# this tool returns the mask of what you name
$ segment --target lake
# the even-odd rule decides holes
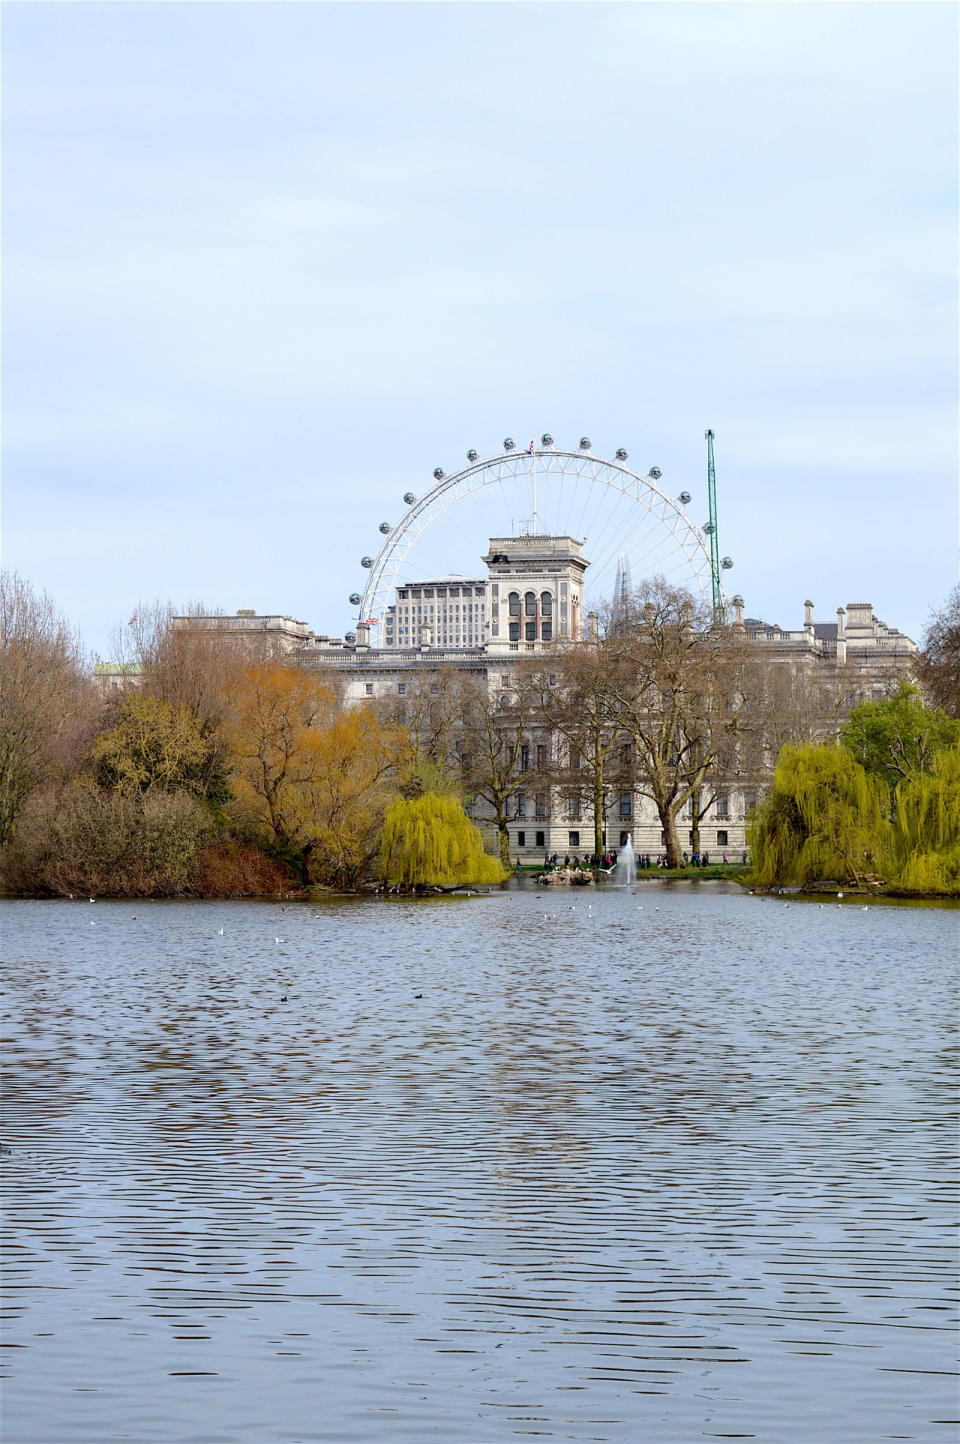
[[[724,882],[540,891],[523,881],[483,897],[272,903],[7,902],[2,909],[6,996],[3,1178],[6,1220],[3,1444],[270,1444],[274,1441],[640,1441],[649,1444],[736,1438],[791,1444],[957,1439],[955,989],[960,920],[957,910],[755,898]]]

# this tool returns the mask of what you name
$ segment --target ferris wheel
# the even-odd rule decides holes
[[[420,497],[410,490],[403,495],[405,510],[398,522],[380,522],[381,546],[376,555],[363,555],[361,565],[370,572],[364,591],[350,594],[350,604],[359,609],[359,621],[376,628],[395,599],[395,589],[407,581],[449,575],[454,565],[476,574],[476,562],[491,537],[517,535],[569,535],[582,542],[590,567],[585,585],[586,607],[612,599],[617,581],[660,576],[699,595],[707,606],[725,605],[719,572],[734,566],[731,557],[717,555],[715,503],[712,494],[706,499],[710,513],[699,526],[686,514],[693,497],[684,489],[671,496],[656,465],[641,473],[628,467],[628,453],[621,446],[610,460],[594,455],[590,438],[583,436],[574,448],[565,449],[547,433],[523,447],[507,436],[500,452],[485,458],[472,448],[466,452],[467,465],[448,475],[439,465],[433,472],[433,483]]]

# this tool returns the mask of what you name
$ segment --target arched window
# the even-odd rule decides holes
[[[540,601],[541,605],[541,617],[552,617],[552,595],[548,590],[541,593]]]
[[[520,596],[518,592],[510,592],[508,597],[509,623],[509,641],[518,641],[520,637],[520,619],[521,609]]]
[[[529,618],[536,616],[536,595],[532,592],[527,592],[524,597],[524,608],[525,616]]]

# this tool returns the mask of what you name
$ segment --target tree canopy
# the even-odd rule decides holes
[[[387,808],[381,843],[381,864],[383,875],[389,884],[414,889],[429,886],[450,887],[466,884],[487,884],[502,882],[505,875],[502,863],[485,853],[481,833],[465,814],[462,805],[453,797],[427,793],[415,798],[399,798]]]
[[[925,706],[917,688],[902,679],[895,695],[884,701],[861,702],[852,712],[840,735],[843,743],[868,773],[884,780],[891,789],[904,779],[931,771],[937,751],[960,740],[960,720],[951,719],[944,711]]]

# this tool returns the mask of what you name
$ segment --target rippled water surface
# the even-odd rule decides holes
[[[6,903],[3,911],[6,996],[4,1179],[7,1241],[3,1444],[265,1444],[281,1441],[705,1440],[824,1442],[956,1439],[953,1068],[957,911],[799,904],[749,897],[719,884],[630,890],[540,894],[530,887],[474,898],[281,904]]]

